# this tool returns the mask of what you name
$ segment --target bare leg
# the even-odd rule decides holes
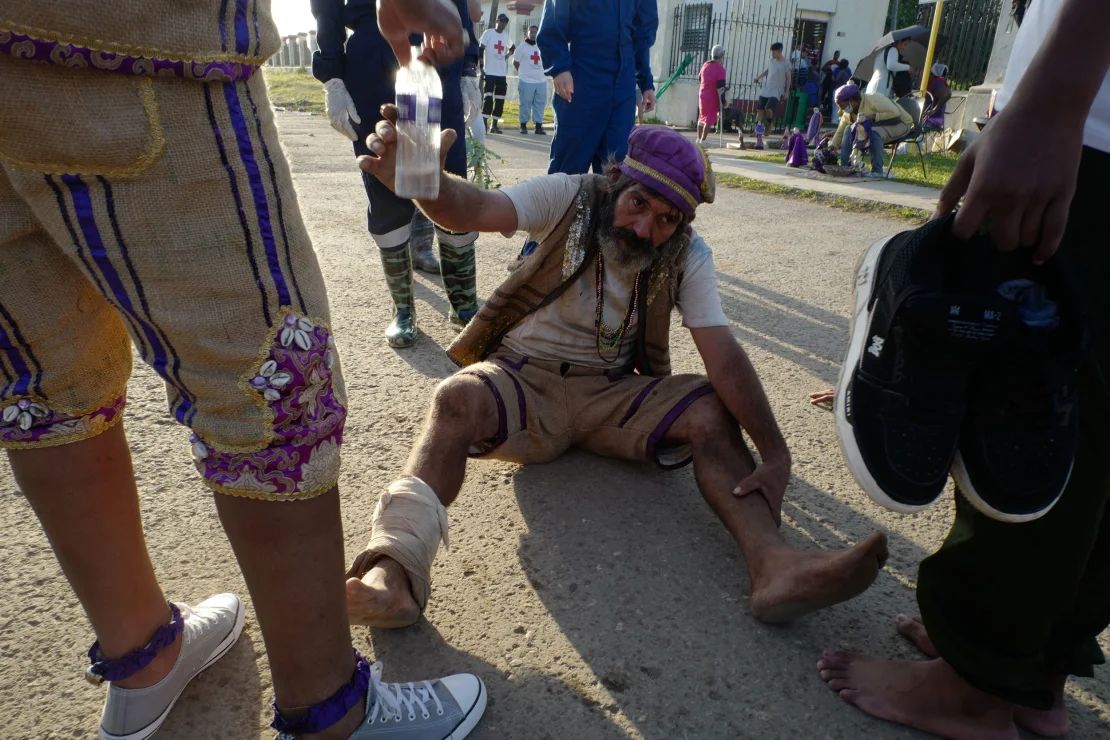
[[[1067,734],[1069,730],[1069,720],[1064,695],[1066,675],[1060,674],[1052,677],[1054,698],[1053,707],[1045,711],[1014,704],[1014,722],[1021,727],[1044,737],[1059,737]],[[898,632],[909,640],[927,657],[935,658],[939,655],[920,618],[898,615],[896,619],[896,627]]]
[[[955,740],[1015,740],[1019,737],[1013,719],[1012,704],[972,687],[942,659],[923,661],[887,661],[854,655],[840,651],[827,650],[816,664],[822,679],[845,701],[873,716]]]
[[[217,509],[247,583],[268,654],[276,701],[289,717],[295,716],[295,709],[324,701],[350,680],[354,667],[352,644],[345,610],[343,583],[343,539],[337,488],[305,501],[267,502],[216,494]],[[305,737],[347,738],[362,719],[364,705],[357,704],[344,719],[318,736]]]
[[[478,378],[463,374],[448,379],[437,388],[421,434],[412,450],[404,472],[421,479],[431,487],[445,506],[453,502],[461,487],[464,478],[468,450],[473,443],[494,437],[497,432],[497,412],[491,393]],[[367,553],[362,553],[349,570],[346,584],[348,613],[351,623],[386,628],[404,627],[415,622],[420,614],[405,570],[393,559],[386,557],[375,560]]]
[[[119,657],[146,644],[158,626],[170,620],[165,598],[157,582],[146,550],[129,452],[122,423],[95,437],[63,446],[8,452],[15,478],[41,522],[60,565],[90,621],[106,657]],[[159,653],[151,664],[132,677],[115,683],[122,688],[140,688],[156,683],[167,674],[176,661],[180,646],[180,636],[175,644]]]
[[[865,590],[874,580],[887,559],[886,538],[880,533],[874,533],[851,548],[833,551],[803,551],[792,548],[783,539],[765,499],[757,494],[738,498],[731,493],[735,485],[754,469],[754,462],[733,419],[714,394],[698,399],[675,423],[667,435],[668,441],[687,443],[692,447],[696,478],[702,494],[737,542],[746,559],[752,582],[751,608],[754,616],[762,621],[775,623],[789,621],[811,611],[849,599]]]

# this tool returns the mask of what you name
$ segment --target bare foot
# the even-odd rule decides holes
[[[854,655],[840,651],[826,650],[817,664],[822,680],[845,701],[873,716],[955,740],[1017,740],[1019,736],[1014,722],[1012,705],[968,684],[944,660],[914,661],[886,661]]]
[[[361,578],[351,577],[346,582],[347,609],[350,623],[372,627],[397,628],[411,625],[419,619],[420,610],[412,594],[407,574],[395,560],[382,557]]]
[[[784,548],[766,556],[752,574],[753,590],[751,605],[753,615],[762,622],[777,623],[790,621],[810,612],[852,598],[866,589],[875,579],[888,558],[886,538],[882,533],[874,533],[849,549],[834,551],[802,551]]]
[[[936,658],[940,655],[931,640],[923,623],[919,617],[912,617],[899,613],[895,618],[897,632],[911,642],[921,652],[928,658]]]
[[[1041,710],[1015,705],[1013,711],[1015,723],[1022,728],[1039,735],[1047,737],[1060,737],[1067,734],[1070,726],[1064,697],[1065,675],[1054,676],[1054,704],[1050,710]],[[895,617],[897,631],[911,642],[926,656],[932,658],[939,657],[939,653],[929,637],[926,629],[920,618],[900,614]]]

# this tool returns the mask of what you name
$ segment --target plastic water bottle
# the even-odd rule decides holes
[[[1052,329],[1056,327],[1059,321],[1057,304],[1046,297],[1044,287],[1028,279],[1016,279],[1002,283],[998,288],[998,292],[1004,297],[1018,304],[1018,316],[1025,325],[1034,329]]]
[[[412,47],[410,63],[398,71],[395,89],[398,112],[397,130],[398,138],[394,189],[401,198],[432,199],[438,197],[440,181],[440,128],[443,92],[440,78],[436,69],[417,59],[420,48]]]

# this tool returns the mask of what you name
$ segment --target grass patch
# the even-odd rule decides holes
[[[519,102],[514,100],[505,100],[502,117],[500,120],[503,127],[507,125],[515,127],[519,127]],[[544,117],[544,124],[554,124],[553,110],[549,101],[545,104]]]
[[[268,88],[269,96],[273,105],[290,110],[324,114],[324,85],[306,72],[277,71],[263,67],[264,78]]]
[[[891,179],[903,183],[940,189],[946,185],[957,163],[958,155],[950,152],[943,152],[928,154],[924,156],[927,175],[922,178],[920,162],[912,145],[909,152],[896,157],[891,173]],[[744,151],[744,159],[781,163],[784,167],[785,151],[774,151],[756,152]],[[889,154],[887,154],[884,161],[888,161]]]
[[[719,184],[748,191],[806,201],[839,209],[847,212],[864,213],[902,220],[917,225],[925,222],[931,216],[929,212],[919,209],[829,194],[813,190],[792,187],[727,173],[718,173],[715,180]]]

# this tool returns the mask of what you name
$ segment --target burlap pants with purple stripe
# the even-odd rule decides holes
[[[493,394],[498,416],[498,434],[470,451],[472,457],[487,457],[524,464],[549,462],[574,446],[611,458],[655,462],[667,469],[680,467],[691,461],[689,447],[670,445],[665,441],[670,427],[694,401],[713,392],[706,376],[690,374],[654,377],[531,359],[504,350],[493,353],[487,361],[471,365],[459,372],[479,378]]]
[[[68,444],[99,434],[121,419],[132,362],[131,344],[166,383],[170,414],[193,430],[193,457],[208,486],[221,493],[277,500],[307,498],[327,491],[337,480],[345,404],[322,277],[299,211],[260,73],[236,85],[144,77],[54,66],[0,56],[0,297],[0,448],[18,449]]]

